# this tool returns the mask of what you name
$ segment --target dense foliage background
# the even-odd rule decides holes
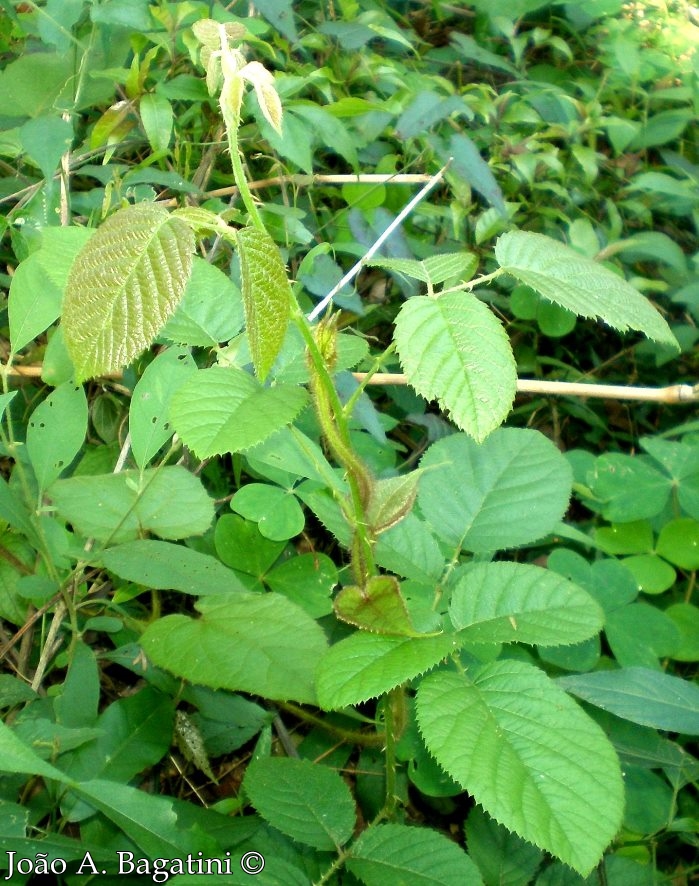
[[[88,849],[100,871],[122,850],[146,861],[185,853],[234,858],[234,871],[216,882],[245,882],[238,859],[259,851],[268,861],[257,882],[599,884],[689,883],[697,874],[699,662],[699,429],[691,388],[699,379],[699,143],[699,19],[685,1],[549,0],[264,0],[232,2],[121,0],[0,1],[0,241],[3,484],[0,488],[0,696],[6,727],[0,736],[0,854],[80,862]],[[83,371],[64,339],[102,281],[99,261],[63,304],[75,256],[120,207],[154,201],[164,210],[202,207],[239,229],[249,220],[231,164],[231,145],[195,25],[205,19],[244,25],[244,53],[270,70],[284,112],[281,135],[270,120],[264,91],[246,91],[237,139],[262,223],[281,251],[299,305],[308,313],[368,249],[425,182],[448,162],[444,177],[336,298],[337,351],[328,356],[341,402],[354,397],[347,440],[328,444],[328,430],[300,393],[310,378],[301,334],[291,327],[273,356],[271,396],[235,416],[227,446],[202,438],[188,417],[212,391],[190,383],[206,367],[260,367],[241,293],[245,249],[201,223],[191,276],[182,272],[179,308],[162,325],[140,316],[154,345],[106,374]],[[519,392],[503,430],[477,445],[455,428],[454,417],[398,379],[359,390],[350,370],[403,373],[409,346],[393,329],[406,300],[502,267],[496,238],[514,230],[547,235],[613,272],[649,299],[669,325],[681,349],[599,321],[600,309],[573,312],[510,274],[477,284],[473,292],[508,332],[520,379],[660,387],[683,385],[683,398],[593,398]],[[553,737],[547,752],[575,760],[586,744],[550,713],[565,688],[609,739],[624,770],[624,800],[616,829],[612,785],[574,802],[564,839],[526,810],[525,790],[511,771],[468,780],[487,755],[473,735],[468,767],[429,718],[429,691],[437,712],[447,649],[435,639],[448,613],[456,630],[469,626],[459,588],[488,562],[547,568],[533,584],[551,597],[549,621],[471,635],[460,659],[465,669],[495,665],[543,675],[522,696]],[[408,492],[375,547],[378,567],[401,578],[406,620],[433,643],[422,659],[362,687],[353,682],[359,664],[336,651],[315,687],[308,670],[353,635],[395,638],[354,599],[332,600],[354,587],[352,542],[335,499],[354,457],[386,481],[425,467],[415,510]],[[555,603],[563,577],[596,601],[605,625],[579,643],[565,613],[586,602]],[[497,493],[492,544],[465,489],[492,483]],[[546,521],[530,488],[537,459],[557,476],[538,490],[568,509]],[[608,817],[616,835],[600,865],[585,844],[588,827]],[[520,450],[515,430],[539,430],[560,449]],[[220,604],[222,590],[260,602],[256,613]],[[426,259],[453,254],[462,258],[436,281]],[[375,600],[395,597],[397,582],[360,588]],[[64,882],[88,883],[97,871],[73,865]],[[125,307],[114,328],[129,342],[133,317]],[[473,518],[471,544],[448,526]],[[117,225],[108,244],[113,258],[122,235]],[[570,808],[551,799],[551,818]],[[89,351],[90,320],[80,332]]]

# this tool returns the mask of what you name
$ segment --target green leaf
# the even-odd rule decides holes
[[[516,390],[516,367],[508,338],[500,322],[488,307],[469,293],[453,292],[436,299],[418,295],[405,302],[396,319],[395,340],[402,365],[410,383],[427,400],[437,399],[458,426],[480,441],[503,422],[511,408]]]
[[[338,581],[337,567],[327,555],[314,552],[299,555],[283,561],[265,575],[264,580],[271,590],[283,595],[298,605],[314,618],[319,618],[332,612],[331,594]]]
[[[438,582],[445,568],[444,558],[430,527],[411,512],[399,523],[389,529],[379,537],[375,550],[376,562],[382,567],[403,577],[429,585],[433,585]]]
[[[699,734],[699,687],[678,677],[658,671],[639,667],[621,669],[560,678],[556,681],[567,691],[594,705],[632,722],[657,729],[694,735]]]
[[[686,570],[699,570],[699,521],[689,518],[680,518],[667,523],[661,530],[657,544],[657,553],[675,565]]]
[[[658,659],[673,655],[680,643],[679,633],[673,621],[658,608],[639,601],[619,608],[607,614],[605,628],[606,638],[617,662],[623,667],[640,666],[659,669]]]
[[[142,123],[152,151],[158,153],[167,151],[172,136],[173,122],[173,111],[171,103],[163,96],[157,93],[147,93],[141,96],[139,104],[139,111]]]
[[[299,607],[280,595],[240,593],[230,598],[212,597],[198,601],[196,608],[203,614],[197,621],[180,614],[167,616],[150,625],[141,638],[141,643],[152,662],[192,682],[215,688],[243,691],[275,700],[293,700],[309,703],[315,703],[315,672],[317,663],[327,647],[323,630]]]
[[[78,252],[94,234],[93,230],[77,227],[45,229],[42,233],[42,246],[19,264],[11,280],[8,304],[10,335],[13,352],[16,353],[48,328],[60,315],[63,293],[71,266]]]
[[[296,43],[298,39],[298,35],[293,14],[293,4],[291,0],[256,0],[256,7],[262,16],[291,43]]]
[[[197,369],[195,361],[186,349],[172,347],[161,352],[146,368],[133,390],[129,412],[129,431],[131,438],[131,446],[135,461],[139,468],[143,469],[159,450],[172,436],[174,432],[169,419],[169,409],[171,400],[174,394]]]
[[[460,641],[496,643],[519,642],[547,647],[579,643],[598,633],[603,625],[603,611],[588,593],[555,573],[537,566],[507,562],[474,564],[467,568],[453,588],[449,612],[452,623],[458,632]]]
[[[0,771],[8,773],[16,773],[36,775],[62,782],[70,783],[70,779],[63,773],[42,759],[9,728],[4,722],[0,719]]]
[[[429,750],[445,770],[460,783],[493,818],[524,839],[548,851],[585,876],[592,870],[621,824],[623,805],[623,786],[618,759],[602,730],[539,669],[524,662],[510,660],[493,663],[463,674],[443,672],[430,675],[421,682],[417,695],[417,719]]]
[[[243,486],[231,499],[231,509],[240,514],[247,519],[257,522],[260,533],[269,540],[289,540],[300,534],[304,530],[305,518],[300,505],[292,493],[279,487],[261,483],[253,483]]]
[[[70,728],[91,727],[97,722],[100,691],[100,677],[95,652],[80,639],[72,650],[72,659],[60,693],[54,701],[54,709],[57,723]]]
[[[251,376],[236,367],[217,367],[198,371],[172,397],[170,412],[173,425],[185,444],[201,458],[244,450],[260,444],[275,432],[294,420],[308,402],[308,396],[304,389],[290,385],[280,385],[265,389]]]
[[[399,824],[382,824],[367,828],[351,849],[346,865],[347,869],[367,886],[384,886],[388,883],[427,886],[480,886],[481,880],[478,870],[471,860],[458,845],[444,835],[428,828],[412,827]]]
[[[328,711],[360,703],[379,696],[426,671],[451,654],[458,647],[458,641],[453,636],[445,635],[416,638],[392,637],[360,631],[333,645],[319,662],[317,688],[319,705]]]
[[[449,145],[448,154],[441,150],[442,157],[453,158],[451,168],[452,173],[468,182],[470,186],[485,198],[503,217],[507,211],[502,192],[488,164],[481,155],[477,147],[469,137],[462,133],[452,135]]]
[[[502,269],[522,283],[529,285],[547,299],[583,317],[600,319],[619,331],[638,330],[650,338],[677,348],[676,340],[665,320],[643,296],[620,276],[563,244],[544,235],[522,231],[512,231],[501,235],[496,244],[495,255]]]
[[[75,792],[93,808],[101,812],[118,827],[120,831],[150,858],[181,858],[191,852],[196,858],[199,851],[205,856],[213,857],[218,851],[217,843],[211,838],[205,837],[199,829],[179,827],[173,799],[148,793],[132,786],[103,779],[94,779],[74,786]]]
[[[243,304],[239,289],[220,269],[196,255],[193,260],[192,271],[182,299],[160,333],[159,337],[172,342],[191,346],[214,347],[233,338],[244,327]]]
[[[271,825],[296,841],[323,851],[336,851],[352,837],[356,819],[354,800],[348,787],[339,774],[330,769],[306,760],[275,757],[255,759],[247,768],[243,785],[252,804]]]
[[[285,267],[276,244],[266,232],[253,228],[245,228],[235,233],[241,264],[242,292],[248,337],[256,374],[262,381],[266,378],[283,343],[289,320],[292,294]]]
[[[87,400],[82,386],[69,381],[56,388],[33,412],[27,427],[27,450],[40,490],[45,490],[71,463],[82,447],[87,430],[88,418]]]
[[[214,535],[216,553],[223,563],[239,572],[253,576],[260,581],[266,577],[265,573],[276,563],[285,548],[285,540],[277,541],[265,538],[260,532],[257,524],[234,514],[225,514],[217,520]]]
[[[105,567],[123,579],[137,583],[146,587],[165,590],[170,589],[190,594],[199,595],[236,593],[245,589],[234,573],[215,558],[183,546],[155,540],[138,539],[107,549],[102,555],[102,561]]]
[[[675,570],[664,560],[653,554],[641,554],[624,558],[621,562],[633,575],[637,583],[638,590],[648,594],[660,594],[667,590],[675,584],[677,577]]]
[[[145,532],[152,532],[165,539],[177,539],[202,534],[210,526],[214,512],[214,505],[199,479],[181,466],[168,466],[161,469],[148,469],[141,474],[137,471],[126,471],[116,474],[74,477],[54,482],[48,492],[58,513],[85,536],[114,543],[133,539]]]
[[[693,604],[681,602],[672,605],[665,610],[665,615],[674,622],[680,634],[680,645],[673,653],[674,660],[692,662],[699,661],[699,608]]]
[[[415,636],[416,632],[413,626],[397,579],[391,575],[370,576],[364,587],[354,586],[346,586],[337,595],[334,602],[334,608],[338,618],[366,630],[388,635]]]
[[[544,854],[538,848],[526,842],[493,820],[479,806],[474,806],[468,816],[465,827],[467,844],[469,853],[479,868],[486,886],[527,886],[533,881],[534,875],[541,863]]]
[[[657,516],[664,508],[669,498],[672,486],[670,479],[653,465],[647,457],[611,453],[599,457],[595,462],[594,471],[587,476],[588,483],[596,499],[602,503],[602,514],[608,521],[621,523],[632,522]]]
[[[367,510],[367,522],[372,532],[378,534],[382,533],[401,522],[410,513],[416,499],[418,484],[422,471],[418,469],[401,476],[377,480],[371,488],[370,500]]]
[[[417,279],[430,285],[435,286],[452,278],[457,278],[461,281],[470,280],[477,267],[478,261],[477,256],[469,252],[435,254],[422,260],[399,258],[374,258],[366,262],[367,266],[376,267],[395,272]]]
[[[28,121],[20,128],[20,138],[24,149],[31,159],[40,169],[45,179],[51,179],[59,164],[61,157],[70,147],[73,137],[73,128],[70,122],[57,115],[46,115]]]
[[[572,472],[565,458],[555,446],[540,433],[528,429],[506,428],[497,431],[480,446],[463,434],[454,434],[433,444],[420,462],[425,471],[418,492],[418,505],[439,538],[454,548],[458,546],[472,552],[490,552],[529,543],[551,532],[566,510],[572,484]]]
[[[120,209],[108,218],[78,255],[69,275],[63,307],[63,324],[66,344],[80,379],[118,370],[127,365],[151,343],[181,299],[191,271],[194,236],[188,225],[155,204],[142,203]]]

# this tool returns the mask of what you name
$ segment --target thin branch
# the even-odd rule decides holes
[[[671,404],[699,402],[699,385],[679,384],[661,388],[656,388],[535,380],[517,379],[517,392],[524,394],[538,394],[584,398],[631,400]],[[375,373],[368,383],[379,385],[409,385],[406,375],[398,373]],[[367,373],[355,372],[354,377],[359,381],[363,381]]]
[[[424,186],[404,207],[401,211],[365,254],[341,279],[333,288],[315,307],[308,315],[308,320],[312,322],[325,310],[337,293],[358,274],[366,262],[370,259],[419,203],[442,179],[450,161],[432,177]]]

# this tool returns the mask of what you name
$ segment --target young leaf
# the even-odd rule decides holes
[[[317,623],[300,608],[284,597],[273,593],[255,594],[242,592],[230,597],[213,596],[200,600],[195,606],[203,615],[195,620],[183,615],[169,615],[152,623],[141,637],[141,645],[154,663],[192,682],[206,686],[246,692],[277,700],[294,700],[306,703],[315,703],[315,672],[318,660],[326,650],[325,635]]]
[[[516,390],[516,367],[508,338],[500,322],[488,307],[470,293],[455,292],[446,294],[436,299],[425,296],[416,296],[405,302],[396,319],[395,340],[402,365],[410,383],[427,400],[437,399],[456,424],[479,442],[503,422],[510,410]]]
[[[87,432],[88,412],[86,396],[82,386],[69,381],[56,388],[33,412],[28,424],[26,445],[28,454],[41,491],[45,490],[73,460],[82,446]]]
[[[377,267],[394,272],[401,273],[427,283],[431,286],[436,286],[455,276],[464,281],[469,280],[475,271],[479,260],[473,253],[465,252],[458,253],[447,253],[430,256],[423,260],[399,258],[374,258],[367,262],[366,266]]]
[[[146,368],[133,390],[129,412],[129,430],[131,438],[131,446],[135,461],[139,468],[143,469],[159,450],[172,436],[174,431],[169,420],[169,406],[173,395],[197,369],[196,364],[190,353],[184,349],[174,347],[161,352]]]
[[[56,481],[50,487],[49,495],[58,513],[86,537],[93,537],[101,541],[121,542],[133,539],[145,532],[152,532],[166,539],[178,539],[204,533],[213,519],[214,505],[199,479],[181,466],[168,466],[161,469],[147,469],[141,474],[137,471],[124,471],[117,474],[78,476]]]
[[[588,593],[556,573],[537,566],[507,562],[473,564],[466,570],[453,589],[449,612],[452,623],[459,633],[459,639],[479,643],[495,643],[518,642],[548,646],[570,645],[584,641],[598,633],[603,625],[603,611]]]
[[[63,322],[66,345],[81,380],[103,373],[117,371],[129,363],[151,343],[181,299],[191,271],[194,236],[188,225],[155,204],[141,203],[118,210],[108,218],[78,255],[70,272],[63,307]]]
[[[347,869],[367,886],[383,886],[387,883],[421,884],[421,886],[479,886],[482,882],[479,872],[471,860],[458,845],[444,835],[428,828],[406,826],[399,824],[383,824],[367,828],[352,847],[346,863]]]
[[[251,376],[238,368],[216,366],[196,373],[173,395],[170,410],[172,423],[185,444],[201,458],[244,450],[263,442],[276,431],[293,421],[309,400],[305,389],[290,385],[280,385],[265,389]]]
[[[246,770],[244,788],[253,806],[271,825],[300,843],[324,851],[336,851],[352,837],[356,819],[355,805],[350,790],[339,774],[330,769],[307,760],[278,757],[267,757],[253,760]]]
[[[621,277],[600,264],[582,255],[563,244],[544,235],[523,231],[512,231],[502,235],[496,243],[495,254],[502,269],[522,283],[529,285],[547,299],[583,317],[600,319],[620,332],[630,329],[637,330],[652,339],[679,349],[679,345],[665,320],[646,298]]]
[[[323,709],[332,710],[356,704],[379,696],[434,666],[457,648],[459,642],[451,635],[429,636],[418,638],[392,637],[360,631],[342,640],[331,647],[320,661],[318,669],[317,688],[319,704]]]
[[[450,776],[459,782],[492,817],[526,840],[553,854],[584,876],[592,870],[621,825],[624,793],[619,761],[604,732],[539,669],[522,661],[499,661],[464,674],[441,672],[427,676],[420,684],[417,695],[417,716],[427,747]]]
[[[452,547],[461,546],[472,552],[489,552],[532,542],[551,532],[566,510],[572,485],[572,472],[566,460],[556,447],[540,433],[527,429],[501,428],[480,446],[463,434],[454,434],[433,444],[420,463],[426,469],[418,491],[418,505],[439,538]]]
[[[334,607],[337,617],[366,630],[386,635],[415,636],[416,632],[413,626],[397,578],[389,575],[371,576],[364,587],[348,586],[342,589],[335,598]]]
[[[419,469],[402,476],[383,479],[378,480],[372,487],[369,504],[367,511],[367,522],[373,532],[378,535],[396,525],[410,513],[416,498],[418,482],[422,473]]]
[[[264,231],[248,227],[237,232],[236,236],[241,266],[242,290],[248,336],[255,370],[261,381],[266,378],[283,343],[289,320],[292,292],[280,253],[272,238]]]

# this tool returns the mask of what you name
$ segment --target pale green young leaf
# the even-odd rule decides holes
[[[249,342],[256,373],[262,381],[266,378],[283,343],[289,320],[292,294],[285,267],[277,246],[267,232],[249,227],[237,232],[236,236],[241,266],[242,291]]]
[[[258,594],[241,592],[224,598],[218,595],[197,601],[196,607],[202,614],[200,618],[193,619],[183,615],[170,615],[153,622],[141,637],[141,643],[149,658],[156,664],[195,684],[250,693],[277,700],[294,700],[306,703],[315,703],[315,672],[318,661],[326,650],[327,643],[321,627],[297,605],[276,593]]]
[[[388,271],[399,273],[419,280],[432,286],[436,286],[452,278],[458,278],[463,281],[469,281],[476,269],[479,259],[472,253],[464,252],[433,255],[421,260],[398,258],[374,258],[366,262],[367,266],[379,267]]]
[[[433,444],[420,462],[425,470],[418,492],[419,507],[438,538],[454,548],[458,546],[473,552],[489,552],[517,546],[537,540],[553,530],[567,509],[572,483],[572,471],[566,460],[554,444],[538,432],[529,429],[501,428],[479,445],[464,434],[454,434]]]
[[[479,442],[503,422],[511,408],[516,390],[516,367],[508,338],[500,322],[487,306],[469,293],[453,292],[436,299],[418,295],[405,302],[396,319],[395,340],[401,363],[411,385],[427,400],[437,399],[456,424]]]
[[[356,819],[355,804],[349,788],[338,773],[322,765],[315,765],[309,760],[278,757],[266,757],[252,761],[245,772],[244,789],[251,803],[267,822],[299,843],[324,851],[336,851],[352,837]]]
[[[452,623],[458,632],[460,640],[479,643],[497,643],[518,642],[549,647],[579,643],[598,633],[603,627],[603,611],[586,591],[556,573],[537,566],[508,562],[477,563],[467,568],[453,588],[449,612]]]
[[[138,539],[107,549],[101,557],[105,567],[123,579],[151,588],[174,590],[189,594],[199,595],[236,593],[245,589],[235,573],[214,557],[181,545],[150,539]]]
[[[250,375],[235,367],[213,367],[194,374],[173,396],[170,409],[172,423],[185,444],[201,458],[244,450],[257,445],[294,420],[308,402],[308,395],[304,389],[290,385],[280,385],[265,389]]]
[[[497,821],[524,839],[553,854],[585,877],[597,863],[622,824],[624,790],[618,758],[601,728],[561,691],[541,670],[525,662],[508,660],[495,662],[466,673],[439,672],[426,677],[419,686],[417,696],[417,719],[427,746],[440,765]]]
[[[71,463],[82,447],[87,430],[88,418],[87,400],[82,386],[69,381],[58,387],[44,400],[39,404],[30,417],[27,429],[27,451],[41,491],[45,490]]]
[[[261,110],[265,118],[278,134],[282,135],[282,106],[276,88],[273,75],[259,61],[251,61],[242,68],[239,72],[240,77],[252,84]]]
[[[522,283],[529,285],[547,299],[583,317],[599,319],[621,332],[636,330],[657,341],[678,348],[677,342],[666,321],[647,299],[625,280],[602,265],[580,254],[566,245],[544,235],[525,231],[512,231],[502,235],[496,243],[495,254],[502,269]]]
[[[63,307],[63,323],[66,345],[80,379],[118,370],[128,364],[152,342],[181,299],[191,272],[194,236],[188,225],[155,204],[142,203],[120,209],[106,220],[76,258],[69,275]]]
[[[70,269],[77,254],[95,232],[90,229],[73,226],[47,229],[42,232],[40,248],[19,264],[11,280],[8,303],[10,338],[12,349],[15,354],[50,326],[60,315],[64,290]]]
[[[351,848],[346,864],[349,871],[367,886],[384,886],[388,883],[420,884],[420,886],[481,886],[482,880],[477,868],[467,854],[454,842],[444,835],[426,827],[415,827],[398,824],[381,824],[367,828]]]
[[[146,532],[152,532],[166,539],[177,539],[203,534],[211,524],[214,513],[214,504],[204,488],[200,479],[181,466],[169,466],[159,469],[148,469],[142,472],[128,470],[117,474],[78,476],[55,481],[47,492],[60,516],[72,523],[76,530],[85,536],[112,543],[134,539]]]
[[[317,688],[319,704],[323,709],[330,710],[357,704],[379,696],[426,671],[445,658],[458,647],[458,642],[453,635],[430,636],[422,638],[408,638],[382,635],[360,631],[333,645],[321,660],[318,667]]]
[[[160,353],[146,368],[133,390],[129,412],[129,430],[133,455],[139,468],[144,468],[174,433],[169,417],[169,406],[173,395],[197,369],[195,361],[189,352],[183,348],[172,347]]]
[[[422,472],[418,469],[402,476],[377,480],[371,490],[369,505],[367,509],[367,521],[372,531],[378,534],[384,532],[397,524],[411,512],[417,494],[418,482]]]

